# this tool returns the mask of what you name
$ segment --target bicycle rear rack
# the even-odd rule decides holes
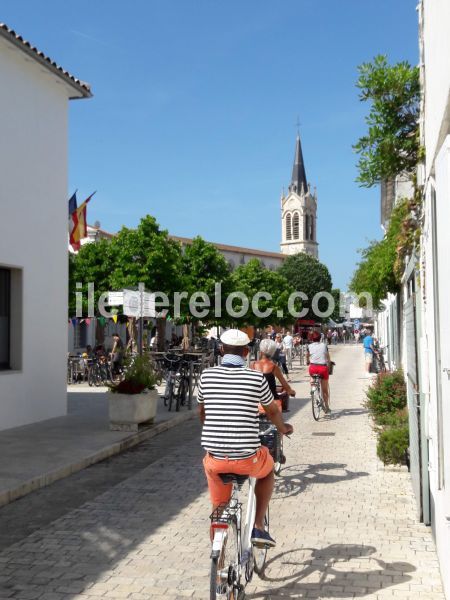
[[[221,525],[226,525],[230,524],[241,510],[242,504],[241,502],[236,502],[231,506],[230,504],[222,503],[211,513],[210,518],[212,525],[216,524]]]

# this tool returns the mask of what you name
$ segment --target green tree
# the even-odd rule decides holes
[[[87,317],[88,305],[88,284],[93,283],[95,287],[94,290],[94,310],[97,315],[98,300],[101,294],[111,290],[111,273],[115,265],[115,261],[113,247],[110,240],[102,239],[94,243],[90,243],[82,245],[78,253],[74,254],[69,253],[69,316],[74,316],[76,311],[76,292],[82,292],[82,299],[83,315]],[[81,283],[83,287],[77,287],[77,283]]]
[[[136,288],[141,282],[149,292],[160,292],[166,294],[169,301],[164,308],[172,312],[174,292],[180,290],[182,285],[182,258],[181,245],[168,237],[168,231],[161,230],[155,219],[148,215],[140,220],[137,229],[122,228],[117,235],[111,240],[114,256],[114,266],[110,278],[112,289]],[[166,320],[165,315],[157,318],[159,349],[162,350],[164,345]],[[157,298],[157,302],[161,302],[162,298]]]
[[[239,292],[245,295],[249,302],[249,307],[243,316],[238,318],[228,317],[229,324],[250,325],[261,328],[271,324],[287,325],[295,322],[295,317],[290,316],[288,302],[291,294],[295,291],[284,276],[277,272],[266,269],[258,259],[252,259],[247,263],[238,267],[232,274],[232,286],[233,292]],[[266,293],[271,295],[270,299],[260,297],[257,304],[258,311],[263,314],[270,311],[269,316],[259,316],[255,314],[252,305],[252,300],[257,293]],[[233,302],[233,307],[237,312],[242,308],[243,302],[237,297]],[[295,305],[297,311],[300,307],[298,301]]]
[[[345,317],[341,316],[340,313],[341,291],[339,288],[334,288],[331,290],[331,294],[333,297],[335,305],[334,310],[330,316],[330,318],[334,321],[339,323],[344,321]]]
[[[183,321],[194,322],[201,320],[205,324],[214,324],[220,322],[220,318],[214,317],[216,284],[221,284],[221,292],[220,305],[223,309],[226,295],[230,288],[230,268],[225,258],[213,244],[207,242],[200,237],[196,237],[184,250],[182,261],[183,280],[182,291],[188,292],[188,298],[182,301],[180,307]],[[191,314],[188,303],[191,296],[198,292],[206,294],[210,307],[207,316],[199,319]]]
[[[372,241],[368,248],[361,251],[362,259],[359,263],[350,283],[349,290],[359,294],[366,292],[371,294],[374,309],[379,309],[383,300],[387,297],[388,293],[398,293],[400,284],[402,267],[397,264],[398,258],[399,245],[406,220],[409,210],[407,201],[402,201],[392,211],[388,230],[384,238],[380,241]]]
[[[419,69],[410,65],[406,60],[389,66],[386,55],[378,55],[370,62],[358,66],[359,76],[356,85],[360,90],[359,98],[363,102],[370,102],[371,106],[366,121],[368,128],[367,134],[360,138],[353,148],[359,155],[357,180],[363,187],[370,187],[402,173],[413,173],[419,158],[419,140],[418,127],[420,92]]]
[[[182,282],[182,258],[181,247],[179,243],[169,238],[167,231],[161,230],[154,217],[148,215],[140,220],[137,229],[122,228],[117,235],[111,241],[114,257],[114,264],[110,279],[112,288],[116,290],[136,287],[139,283],[143,283],[148,291],[155,292],[162,292],[171,297],[173,293],[181,288]]]
[[[329,317],[323,319],[314,313],[312,306],[313,299],[316,294],[322,292],[332,293],[332,279],[327,267],[317,259],[305,253],[299,253],[287,257],[279,269],[279,272],[296,291],[306,293],[307,299],[304,303],[305,308],[308,308],[308,312],[305,318],[319,320],[325,320]],[[321,297],[318,302],[319,311],[323,312],[327,311],[329,303],[325,297]]]

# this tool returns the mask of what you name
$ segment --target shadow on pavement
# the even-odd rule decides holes
[[[351,471],[345,468],[348,465],[341,463],[320,463],[316,464],[305,464],[289,465],[282,470],[281,476],[276,479],[275,484],[275,492],[277,496],[288,497],[296,496],[304,492],[308,486],[315,484],[333,484],[341,481],[352,480],[356,478],[368,476],[368,472]]]
[[[333,409],[331,406],[332,410],[331,413],[327,415],[325,420],[331,421],[332,420],[336,420],[340,418],[352,416],[369,415],[368,410],[364,408],[346,409]]]
[[[82,594],[93,595],[110,595],[117,583],[107,583],[117,577],[138,582],[144,595],[149,598],[167,589],[196,588],[186,566],[191,560],[192,546],[197,549],[200,572],[207,573],[210,551],[208,528],[209,502],[205,500],[206,484],[202,463],[204,453],[200,445],[200,423],[191,421],[113,458],[106,460],[6,506],[0,513],[0,523],[11,523],[11,527],[0,540],[3,581],[0,581],[0,598],[8,597],[26,588],[30,598],[45,596],[68,600]],[[185,574],[181,582],[178,574],[174,574],[171,562],[174,552],[180,552],[180,539],[183,552],[181,556]],[[303,408],[306,401],[293,398],[290,412],[284,415],[287,421]],[[175,520],[178,514],[186,515],[188,530],[180,532]]]
[[[405,562],[397,562],[387,563],[373,556],[377,549],[373,546],[346,544],[335,544],[322,548],[300,548],[277,554],[266,563],[265,572],[261,578],[265,583],[270,585],[270,591],[260,591],[246,595],[247,599],[291,598],[308,597],[346,598],[361,597],[374,594],[379,590],[403,583],[413,579],[407,574],[416,570],[412,564]],[[271,566],[276,564],[277,568],[287,572],[286,576],[272,578],[270,574]]]

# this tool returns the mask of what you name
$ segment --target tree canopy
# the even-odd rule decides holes
[[[410,65],[406,60],[389,66],[386,55],[377,55],[372,62],[363,63],[358,67],[359,75],[356,85],[360,90],[359,100],[371,103],[369,114],[365,117],[368,128],[367,134],[361,137],[354,146],[354,150],[359,154],[357,181],[364,187],[370,187],[403,173],[412,173],[419,159],[419,137],[418,128],[420,93],[419,69]]]
[[[360,251],[362,259],[359,263],[348,288],[357,294],[367,292],[371,294],[374,309],[379,309],[383,300],[387,297],[388,293],[396,293],[399,289],[402,269],[398,265],[399,244],[402,236],[405,220],[409,211],[409,205],[407,201],[402,201],[392,211],[388,230],[384,238],[380,241],[372,241],[368,248]]]
[[[261,328],[270,324],[275,325],[287,325],[292,323],[296,320],[289,312],[288,300],[291,294],[295,291],[293,287],[281,273],[265,268],[258,259],[252,259],[245,264],[238,267],[232,274],[232,289],[234,293],[240,293],[245,295],[249,301],[249,307],[242,316],[235,318],[227,316],[228,324],[251,325]],[[260,296],[257,300],[258,311],[262,314],[271,311],[267,316],[258,316],[254,311],[251,303],[256,294],[264,292],[271,295],[271,299]],[[237,311],[243,307],[242,301],[237,297],[233,304],[233,308]],[[297,311],[301,308],[298,302],[295,305]]]
[[[218,323],[220,319],[214,317],[216,284],[221,284],[222,291],[221,306],[224,307],[224,298],[230,287],[231,278],[230,268],[225,258],[213,244],[207,242],[200,237],[196,237],[185,247],[182,259],[183,283],[181,290],[187,292],[189,298],[196,293],[203,294],[208,298],[210,308],[206,317],[201,318],[203,323]],[[200,319],[189,312],[188,299],[184,299],[180,304],[182,321],[195,321]]]
[[[95,310],[97,309],[98,301],[101,294],[112,289],[110,283],[111,274],[115,265],[113,250],[110,240],[102,239],[94,243],[83,244],[77,254],[69,254],[69,317],[73,316],[76,312],[75,295],[76,292],[82,292],[82,301],[83,313],[87,315],[88,305],[88,284],[93,282],[95,286],[94,290]],[[76,287],[77,282],[83,285],[80,287]]]
[[[319,316],[314,314],[312,307],[312,302],[316,294],[322,292],[332,293],[332,281],[331,276],[327,267],[317,259],[306,253],[299,253],[287,257],[281,266],[278,271],[296,291],[305,293],[308,299],[303,304],[308,310],[308,314],[304,317],[309,319],[322,320]],[[324,312],[328,309],[328,302],[326,298],[321,298],[318,303],[319,311]]]
[[[161,230],[154,217],[148,215],[140,220],[137,229],[122,228],[117,235],[111,241],[114,263],[110,278],[111,289],[118,290],[129,287],[136,287],[139,283],[143,283],[148,291],[154,292],[158,291],[170,295],[182,288],[182,258],[181,247],[179,243],[169,238],[167,231]]]

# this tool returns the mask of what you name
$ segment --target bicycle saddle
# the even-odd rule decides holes
[[[219,474],[218,474],[224,484],[235,483],[240,486],[241,486],[248,480],[249,476],[247,475],[238,474],[232,473],[221,473]]]

